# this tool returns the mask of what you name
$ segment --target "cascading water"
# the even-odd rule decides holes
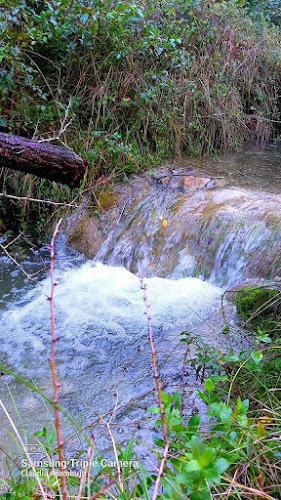
[[[281,266],[281,218],[280,209],[281,195],[235,188],[191,190],[188,188],[183,192],[163,186],[152,186],[143,180],[141,186],[136,186],[137,195],[125,220],[112,228],[96,256],[96,260],[115,265],[123,265],[135,273],[140,269],[147,276],[162,276],[176,279],[188,276],[196,276],[220,286],[231,287],[243,281],[264,278],[272,279],[277,275]],[[163,220],[168,224],[163,228]]]
[[[68,229],[68,240],[77,247],[91,249],[90,243],[97,239],[99,244],[88,261],[80,254],[66,247],[63,235],[57,242],[55,272],[58,284],[55,291],[56,330],[60,340],[57,345],[58,376],[61,383],[60,403],[81,427],[114,406],[115,390],[118,385],[119,404],[116,416],[118,440],[128,440],[130,425],[144,416],[143,408],[156,403],[151,392],[154,387],[142,293],[138,276],[140,272],[145,275],[162,383],[176,389],[183,376],[182,361],[184,344],[180,342],[180,333],[184,330],[201,337],[209,344],[225,350],[227,338],[221,333],[225,323],[221,311],[222,287],[229,287],[245,280],[272,278],[278,275],[281,238],[280,231],[280,195],[227,187],[222,188],[208,180],[192,180],[179,169],[174,176],[158,181],[138,179],[125,189],[125,201],[111,222],[107,236],[99,237],[92,218],[77,218],[72,229]],[[4,258],[1,263],[1,286],[0,309],[1,349],[0,362],[34,383],[48,396],[52,397],[52,387],[48,362],[51,341],[48,296],[51,288],[48,275],[35,285],[22,282],[20,271]],[[7,374],[0,378],[0,394],[20,429],[28,429],[29,435],[50,422],[50,408],[42,402],[42,398]],[[48,266],[48,254],[39,252],[22,264],[32,273],[45,261]],[[197,382],[191,372],[184,374],[185,391],[190,394]],[[10,441],[8,433],[9,427],[6,422],[1,433],[1,439],[7,446]],[[227,305],[228,321],[235,326],[235,313],[232,305]],[[74,431],[66,418],[63,426],[65,435]],[[140,429],[138,437],[147,439]],[[81,224],[86,225],[86,230],[81,233]],[[100,446],[104,449],[107,445],[101,440]],[[93,226],[95,239],[90,239]],[[228,341],[235,342],[233,335]]]
[[[55,291],[56,332],[60,340],[57,346],[58,377],[62,384],[60,402],[74,420],[84,424],[95,419],[96,414],[101,414],[111,407],[116,385],[122,379],[119,389],[121,406],[154,388],[151,366],[151,357],[147,337],[147,326],[139,278],[123,268],[98,264],[88,261],[65,271],[69,260],[73,263],[73,251],[66,258],[67,250],[61,236],[56,261],[56,280],[58,284]],[[220,313],[221,290],[213,285],[196,278],[173,280],[154,277],[146,280],[156,346],[159,358],[161,378],[163,382],[178,382],[181,375],[181,360],[183,345],[180,341],[180,334],[184,329],[201,336],[206,342],[216,346],[222,346],[218,324],[223,328],[223,323]],[[36,384],[47,396],[52,397],[52,387],[48,359],[50,351],[50,328],[48,295],[50,291],[50,281],[48,277],[27,291],[23,303],[11,304],[1,313],[1,363]],[[13,380],[10,375],[4,375],[1,381],[0,396],[10,408],[12,417],[17,418],[17,410],[12,406],[7,384],[21,415],[22,422],[28,422],[29,434],[39,429],[50,420],[48,413],[50,409],[45,406],[39,396]],[[118,419],[125,423],[131,422],[143,415],[143,410],[128,406],[118,411]],[[154,404],[153,397],[142,401],[142,405]],[[196,383],[194,378],[189,377],[188,386],[193,388]],[[2,430],[2,440],[9,440],[7,425],[5,436]],[[69,424],[65,421],[64,430],[71,432]]]

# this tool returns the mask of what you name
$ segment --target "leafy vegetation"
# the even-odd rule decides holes
[[[198,346],[193,358],[186,361],[196,368],[198,380],[204,375],[202,390],[197,391],[197,397],[203,401],[206,410],[203,415],[195,414],[188,419],[182,414],[181,393],[168,394],[163,392],[162,398],[166,419],[167,434],[169,441],[169,453],[162,477],[159,498],[174,499],[207,500],[224,497],[227,493],[231,499],[266,498],[281,498],[280,473],[281,445],[280,406],[277,392],[280,388],[281,344],[277,341],[271,346],[258,340],[252,351],[246,351],[239,354],[218,352],[183,331],[182,341],[190,345],[196,340]],[[104,464],[95,449],[95,465],[87,471],[89,476],[83,489],[83,498],[90,498],[96,493],[98,498],[135,499],[140,498],[150,499],[156,478],[154,471],[143,464],[134,453],[135,441],[130,441],[124,450],[119,449],[117,460],[131,462],[130,466],[121,468],[121,480],[117,475],[116,468]],[[42,478],[42,466],[36,469],[44,490],[57,498],[61,498],[58,479],[52,461],[58,460],[55,434],[44,429],[34,435],[45,451],[39,459],[49,461]],[[31,498],[41,498],[36,479],[19,472],[32,469],[21,468],[20,462],[18,471],[10,463],[10,492],[4,493],[2,497],[11,500]],[[161,436],[160,409],[156,407],[147,410],[156,415],[155,460],[159,460],[165,443]],[[76,495],[81,479],[74,475],[69,477],[69,495]],[[81,449],[76,459],[89,461],[89,451]],[[78,470],[66,460],[65,470]],[[107,492],[102,491],[103,486],[108,484]],[[203,361],[201,353],[205,352]]]
[[[262,15],[266,17],[269,21],[275,24],[280,26],[281,16],[281,4],[280,0],[265,0],[261,1],[257,0],[248,0],[247,5],[248,3],[249,10],[254,12],[255,16],[262,10]]]
[[[181,155],[195,155],[212,154],[238,148],[247,138],[263,142],[273,137],[280,117],[280,66],[281,56],[278,14],[279,2],[262,2],[263,9],[257,8],[261,2],[200,0],[186,0],[163,2],[136,2],[46,0],[2,0],[0,10],[0,23],[2,34],[0,49],[0,128],[5,131],[45,140],[53,140],[72,148],[89,161],[88,183],[102,173],[113,176],[136,172],[141,168],[158,164],[165,158]],[[1,179],[2,188],[8,192],[38,195],[39,181],[26,176],[2,172]],[[49,182],[44,182],[44,197],[57,200],[61,189]],[[32,209],[40,220],[44,210],[33,204]],[[7,225],[6,213],[1,210],[0,216]],[[68,199],[78,193],[65,193]]]

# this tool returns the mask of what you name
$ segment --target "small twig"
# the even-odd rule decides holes
[[[38,274],[42,271],[42,269],[32,274],[27,273],[20,263],[8,252],[5,246],[3,246],[0,242],[0,248],[6,255],[21,271],[29,280],[31,280]]]
[[[59,389],[60,383],[59,385],[56,372],[55,355],[56,342],[58,341],[55,331],[54,300],[54,293],[56,284],[54,280],[55,245],[55,240],[58,234],[62,219],[60,219],[56,225],[51,239],[50,248],[50,267],[51,289],[51,293],[49,298],[50,304],[51,329],[52,341],[51,355],[50,360],[54,393],[54,407],[55,425],[58,445],[59,465],[61,476],[61,480],[63,500],[67,500],[68,496],[66,477],[64,473],[65,472],[62,466],[64,458],[63,453],[63,444],[61,435],[60,418],[58,406]]]
[[[83,473],[80,482],[78,495],[76,500],[81,500],[83,492],[84,483],[89,469],[89,465],[88,465],[84,468]],[[91,446],[89,446],[87,454],[87,458],[88,458],[87,462],[90,463],[93,451],[94,444],[94,440],[92,435],[91,442]]]
[[[109,421],[107,421],[100,415],[99,414],[99,418],[101,421],[106,427],[111,440],[115,459],[116,463],[118,478],[118,480],[121,492],[125,491],[124,490],[124,486],[123,483],[121,470],[119,462],[117,449],[115,440],[113,434],[111,430],[111,423],[118,406],[118,399],[119,401],[118,395],[118,391],[116,391],[116,400],[114,408],[111,415],[109,419]]]
[[[5,249],[6,249],[17,241],[24,233],[24,231],[21,231],[14,239],[5,245]]]
[[[124,204],[120,212],[118,219],[116,223],[116,226],[120,224],[118,223],[120,223],[125,210],[129,202],[129,199],[127,199]]]
[[[94,500],[99,498],[100,495],[104,494],[109,487],[115,483],[115,479],[113,479],[110,481],[101,488],[98,492],[93,494],[90,498],[90,500]]]
[[[73,121],[72,117],[67,123],[69,113],[72,103],[72,97],[70,97],[65,113],[63,120],[61,122],[59,131],[53,136],[45,139],[39,139],[38,142],[50,142],[56,140],[60,140],[60,136],[66,132],[67,128],[70,126]],[[66,144],[65,145],[66,147],[70,149]],[[58,111],[58,106],[57,109]]]
[[[167,458],[169,447],[169,442],[167,434],[166,422],[166,418],[163,406],[161,395],[161,388],[156,362],[156,353],[153,340],[153,333],[150,313],[149,312],[149,305],[147,300],[146,287],[143,280],[142,274],[140,277],[141,287],[143,291],[143,298],[145,306],[145,313],[147,317],[149,338],[149,342],[152,356],[152,363],[158,398],[158,405],[160,412],[162,428],[162,432],[165,446],[160,465],[158,472],[157,478],[155,484],[153,493],[152,500],[156,500],[158,495],[158,491],[160,484],[161,478],[163,474],[164,468]]]
[[[254,488],[248,487],[242,484],[238,483],[232,479],[232,480],[226,477],[222,476],[222,479],[228,483],[230,483],[233,487],[242,489],[243,490],[253,493],[256,496],[267,499],[268,500],[274,500],[274,498],[266,493],[261,491]]]
[[[9,195],[5,193],[0,193],[0,197],[17,200],[20,201],[26,201],[40,203],[49,205],[60,206],[64,206],[76,208],[81,206],[80,205],[71,203],[57,202],[52,201],[50,200],[46,200],[28,197],[26,196],[21,196]]]

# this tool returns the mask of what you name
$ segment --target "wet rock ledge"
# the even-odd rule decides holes
[[[73,216],[68,220],[67,235],[68,244],[88,257],[105,263],[124,266],[133,272],[141,272],[147,276],[175,277],[197,276],[210,281],[220,286],[230,286],[246,279],[275,278],[279,273],[281,265],[281,216],[280,209],[281,195],[229,186],[225,178],[215,178],[199,177],[186,169],[161,169],[151,177],[147,176],[137,177],[130,182],[110,187],[105,187],[104,196],[107,200],[107,207],[99,213],[90,207],[82,214]]]

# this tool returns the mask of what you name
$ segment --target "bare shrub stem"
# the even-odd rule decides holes
[[[163,474],[164,468],[166,462],[169,449],[169,442],[167,434],[166,422],[166,418],[163,406],[161,395],[161,385],[159,379],[158,371],[156,361],[156,353],[153,340],[153,333],[150,313],[149,312],[149,306],[147,298],[146,287],[144,283],[143,276],[140,276],[141,287],[143,291],[143,298],[145,306],[145,312],[147,319],[148,325],[149,341],[152,357],[152,363],[155,381],[157,391],[158,405],[160,412],[162,431],[165,446],[160,465],[158,472],[157,478],[155,484],[153,493],[152,500],[156,500],[158,495],[158,491],[160,484],[161,478]]]
[[[62,219],[60,219],[56,225],[51,239],[50,248],[50,267],[51,289],[51,293],[49,298],[50,306],[51,330],[52,340],[52,344],[50,362],[52,375],[54,394],[53,400],[54,402],[54,408],[55,426],[57,439],[59,460],[59,467],[61,475],[61,481],[63,500],[67,500],[68,496],[66,477],[64,473],[65,471],[62,466],[64,458],[63,453],[63,444],[61,434],[60,418],[58,406],[59,390],[60,385],[57,378],[55,358],[57,337],[56,338],[55,327],[54,304],[54,293],[56,284],[54,278],[55,249],[55,240],[58,234]]]
[[[110,417],[108,421],[107,421],[100,415],[99,414],[99,418],[101,421],[106,427],[111,440],[115,459],[117,466],[118,480],[121,493],[123,493],[124,489],[124,486],[122,478],[122,473],[121,468],[119,463],[118,454],[117,448],[114,436],[111,429],[111,423],[116,412],[118,405],[119,398],[118,396],[118,392],[116,389],[116,400],[114,408]]]

